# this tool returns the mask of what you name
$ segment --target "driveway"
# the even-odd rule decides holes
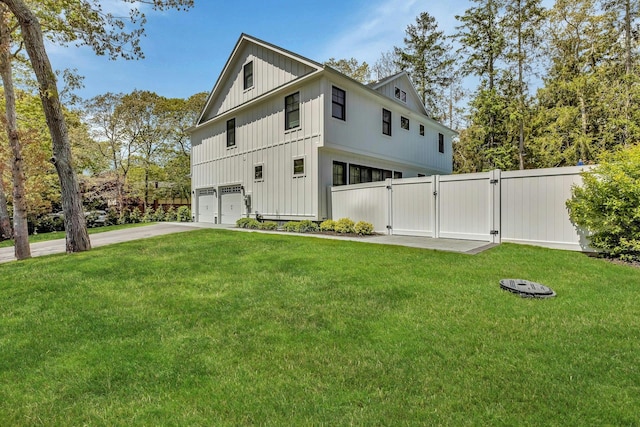
[[[317,234],[308,234],[309,237],[326,238],[356,241],[377,244],[395,245],[435,250],[472,254],[479,253],[496,245],[481,241],[447,239],[437,239],[425,237],[390,235],[379,235],[367,237],[353,237],[333,236]],[[94,248],[111,244],[194,230],[200,228],[214,228],[250,232],[261,232],[256,230],[238,229],[231,225],[219,225],[199,223],[157,223],[146,226],[99,233],[90,235],[91,244]],[[60,239],[49,241],[30,244],[32,257],[41,256],[65,252],[65,239]],[[0,248],[0,263],[15,261],[14,251],[13,247]],[[282,234],[292,234],[290,233],[278,233]]]

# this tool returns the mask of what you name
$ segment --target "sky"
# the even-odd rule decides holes
[[[440,29],[449,34],[454,33],[457,22],[454,16],[463,14],[471,3],[463,0],[264,0],[238,2],[226,0],[195,0],[195,6],[187,12],[170,11],[158,12],[143,8],[147,17],[146,34],[141,43],[145,59],[132,61],[120,60],[115,61],[95,55],[89,48],[72,46],[62,47],[48,45],[48,51],[53,67],[60,70],[71,68],[84,77],[84,88],[75,92],[86,99],[109,92],[118,93],[129,93],[135,90],[148,90],[169,98],[186,98],[198,92],[210,92],[241,34],[245,33],[318,62],[323,62],[332,57],[337,59],[354,57],[373,66],[383,53],[402,45],[407,26],[414,23],[419,13],[426,11],[436,18]],[[103,0],[104,9],[122,14],[124,2],[120,0]]]

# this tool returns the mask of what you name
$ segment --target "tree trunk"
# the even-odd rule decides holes
[[[86,225],[79,186],[73,166],[67,128],[57,88],[56,79],[45,49],[41,27],[36,17],[23,0],[0,0],[2,3],[6,4],[17,19],[22,31],[23,40],[39,85],[40,95],[47,123],[53,143],[53,156],[51,160],[55,166],[60,180],[63,212],[66,235],[66,252],[88,251],[91,247]]]
[[[8,12],[5,6],[1,4],[0,11],[0,75],[3,82],[6,112],[6,127],[8,139],[12,154],[13,196],[13,232],[15,256],[18,260],[27,259],[31,257],[28,235],[27,209],[25,197],[25,179],[21,145],[18,132],[15,93],[12,76],[11,55],[10,51],[11,43],[11,32],[8,22]]]
[[[10,216],[8,210],[6,195],[4,187],[4,183],[2,178],[4,170],[4,165],[0,163],[0,231],[2,239],[13,239],[13,232],[11,224]]]

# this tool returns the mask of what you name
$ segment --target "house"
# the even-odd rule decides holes
[[[248,216],[274,220],[308,220],[321,221],[331,216],[330,188],[334,186],[436,174],[449,174],[452,170],[452,138],[455,132],[429,117],[406,73],[401,73],[369,85],[362,84],[329,67],[242,33],[206,102],[204,109],[191,131],[192,155],[192,210],[195,221],[232,224],[240,217]]]

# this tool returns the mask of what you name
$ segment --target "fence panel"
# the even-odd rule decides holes
[[[545,169],[506,172],[502,172],[502,240],[508,242],[523,243],[553,248],[576,250],[588,250],[587,243],[582,232],[578,231],[570,221],[565,203],[571,196],[571,186],[582,182],[580,172],[586,167],[566,167]]]
[[[380,182],[334,187],[331,188],[332,205],[332,217],[335,221],[341,218],[349,218],[355,221],[366,221],[372,223],[376,232],[384,233],[388,232],[387,225],[389,225],[390,198],[386,183],[388,182]]]
[[[493,226],[493,190],[491,182],[491,173],[477,173],[471,174],[440,176],[437,190],[438,198],[439,237],[473,240],[480,240],[493,241],[490,232]]]
[[[392,181],[392,230],[393,234],[403,235],[424,236],[435,237],[435,215],[434,176],[429,177],[413,178]]]

